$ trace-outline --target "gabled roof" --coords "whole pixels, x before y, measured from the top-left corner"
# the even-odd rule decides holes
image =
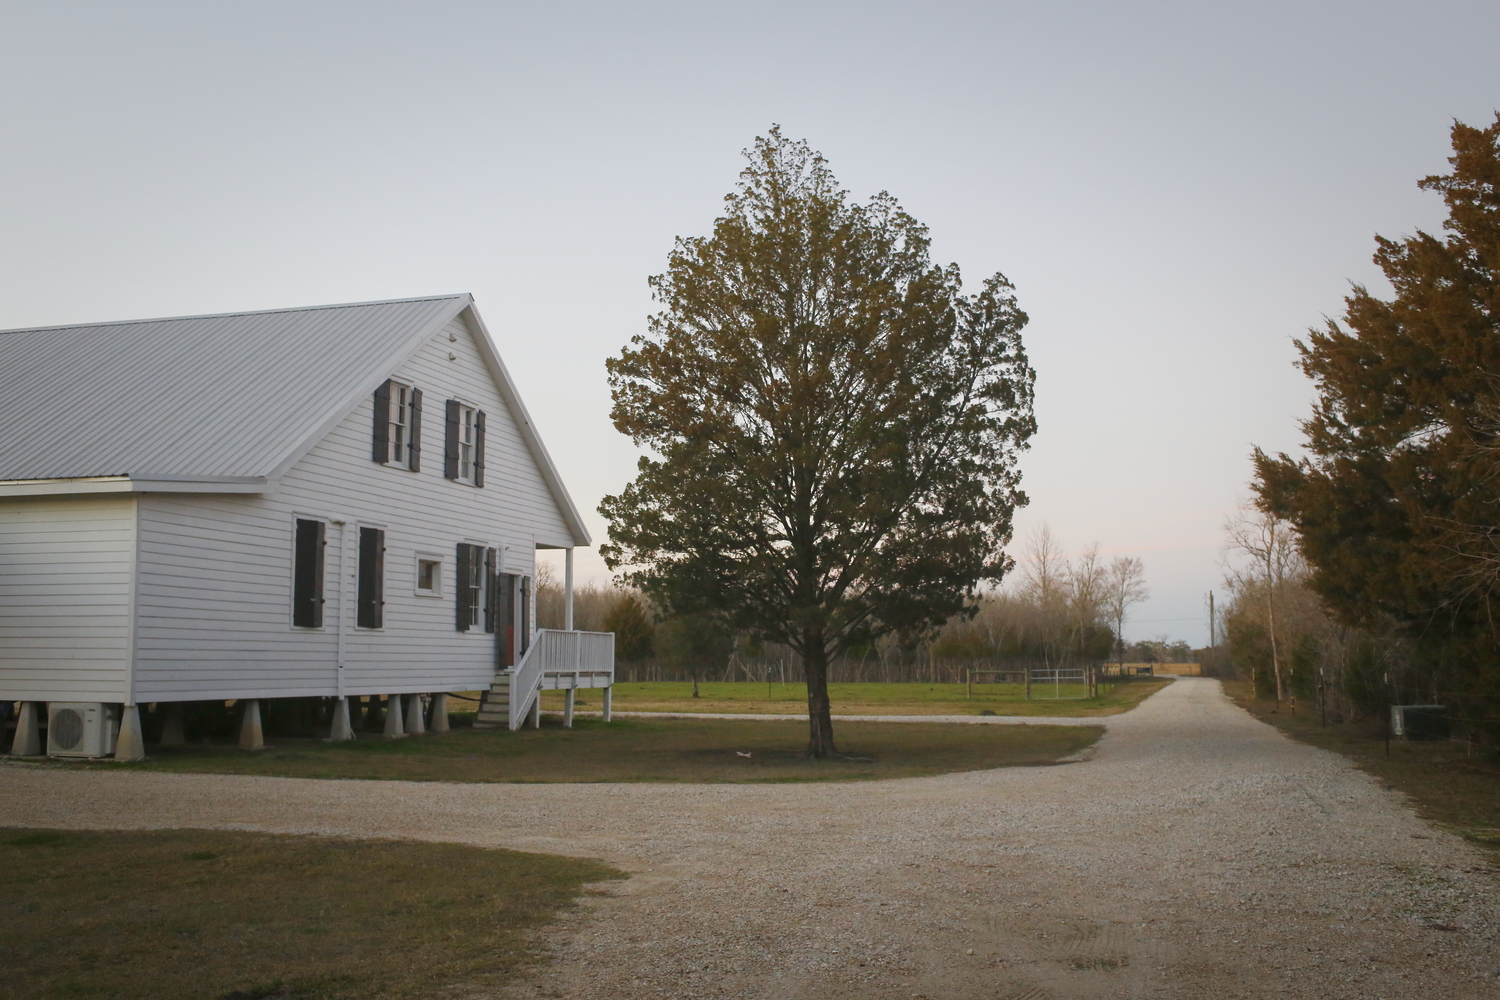
[[[260,493],[311,448],[431,336],[465,310],[480,349],[577,544],[590,544],[587,532],[473,306],[473,298],[468,294],[331,306],[5,331],[0,339],[0,495],[153,489]]]

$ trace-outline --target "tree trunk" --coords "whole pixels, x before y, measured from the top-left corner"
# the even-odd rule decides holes
[[[807,635],[803,651],[804,671],[807,690],[810,732],[807,754],[813,758],[828,758],[836,755],[827,682],[828,662],[821,632]]]
[[[1283,692],[1282,675],[1280,666],[1274,609],[1275,581],[1272,568],[1268,559],[1267,588],[1267,604],[1268,628],[1272,659],[1273,672],[1276,688],[1276,700],[1278,709],[1283,701]]]

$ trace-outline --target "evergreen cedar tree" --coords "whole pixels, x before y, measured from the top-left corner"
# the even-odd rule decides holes
[[[891,631],[916,636],[967,610],[981,581],[998,582],[1013,563],[1004,554],[1015,508],[1025,503],[1015,462],[1034,431],[1032,373],[1019,336],[1025,320],[1008,281],[997,273],[973,296],[962,295],[959,268],[930,263],[928,231],[884,192],[859,205],[840,189],[822,157],[775,129],[745,153],[749,162],[710,237],[678,238],[666,271],[649,282],[662,309],[608,366],[615,426],[655,456],[641,458],[637,479],[599,507],[611,525],[604,557],[669,615],[711,615],[724,629],[793,647],[805,664],[812,757],[835,754],[827,684],[828,663],[845,651]]]
[[[1396,242],[1377,237],[1376,261],[1396,291],[1387,302],[1356,286],[1348,297],[1343,325],[1332,321],[1298,344],[1301,368],[1316,384],[1318,403],[1303,427],[1308,457],[1300,461],[1255,450],[1258,503],[1296,526],[1311,572],[1310,585],[1343,623],[1376,630],[1395,630],[1409,639],[1420,689],[1409,696],[1467,701],[1472,707],[1500,708],[1496,667],[1496,542],[1500,535],[1496,440],[1500,419],[1500,163],[1499,113],[1494,124],[1483,130],[1456,123],[1452,130],[1452,174],[1425,178],[1419,186],[1443,194],[1449,213],[1443,239],[1421,232]],[[1371,692],[1371,701],[1388,701],[1396,692]]]

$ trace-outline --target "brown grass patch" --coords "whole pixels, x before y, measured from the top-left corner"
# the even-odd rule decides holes
[[[536,958],[528,949],[536,933],[592,883],[625,876],[598,862],[450,844],[356,840],[195,830],[113,832],[0,830],[0,956],[0,996],[9,1000],[62,1000],[79,997],[145,1000],[408,998],[433,996],[435,987],[498,988]]]

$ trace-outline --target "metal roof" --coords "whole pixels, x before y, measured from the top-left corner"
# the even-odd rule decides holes
[[[368,394],[454,317],[466,311],[481,352],[578,546],[592,542],[468,294],[340,305],[4,331],[0,339],[0,496],[151,490],[261,492],[340,421]]]
[[[473,302],[469,295],[361,304],[7,331],[0,338],[0,480],[66,479],[112,476],[162,480],[267,477],[314,431],[346,411],[367,385],[378,382],[432,333]]]

